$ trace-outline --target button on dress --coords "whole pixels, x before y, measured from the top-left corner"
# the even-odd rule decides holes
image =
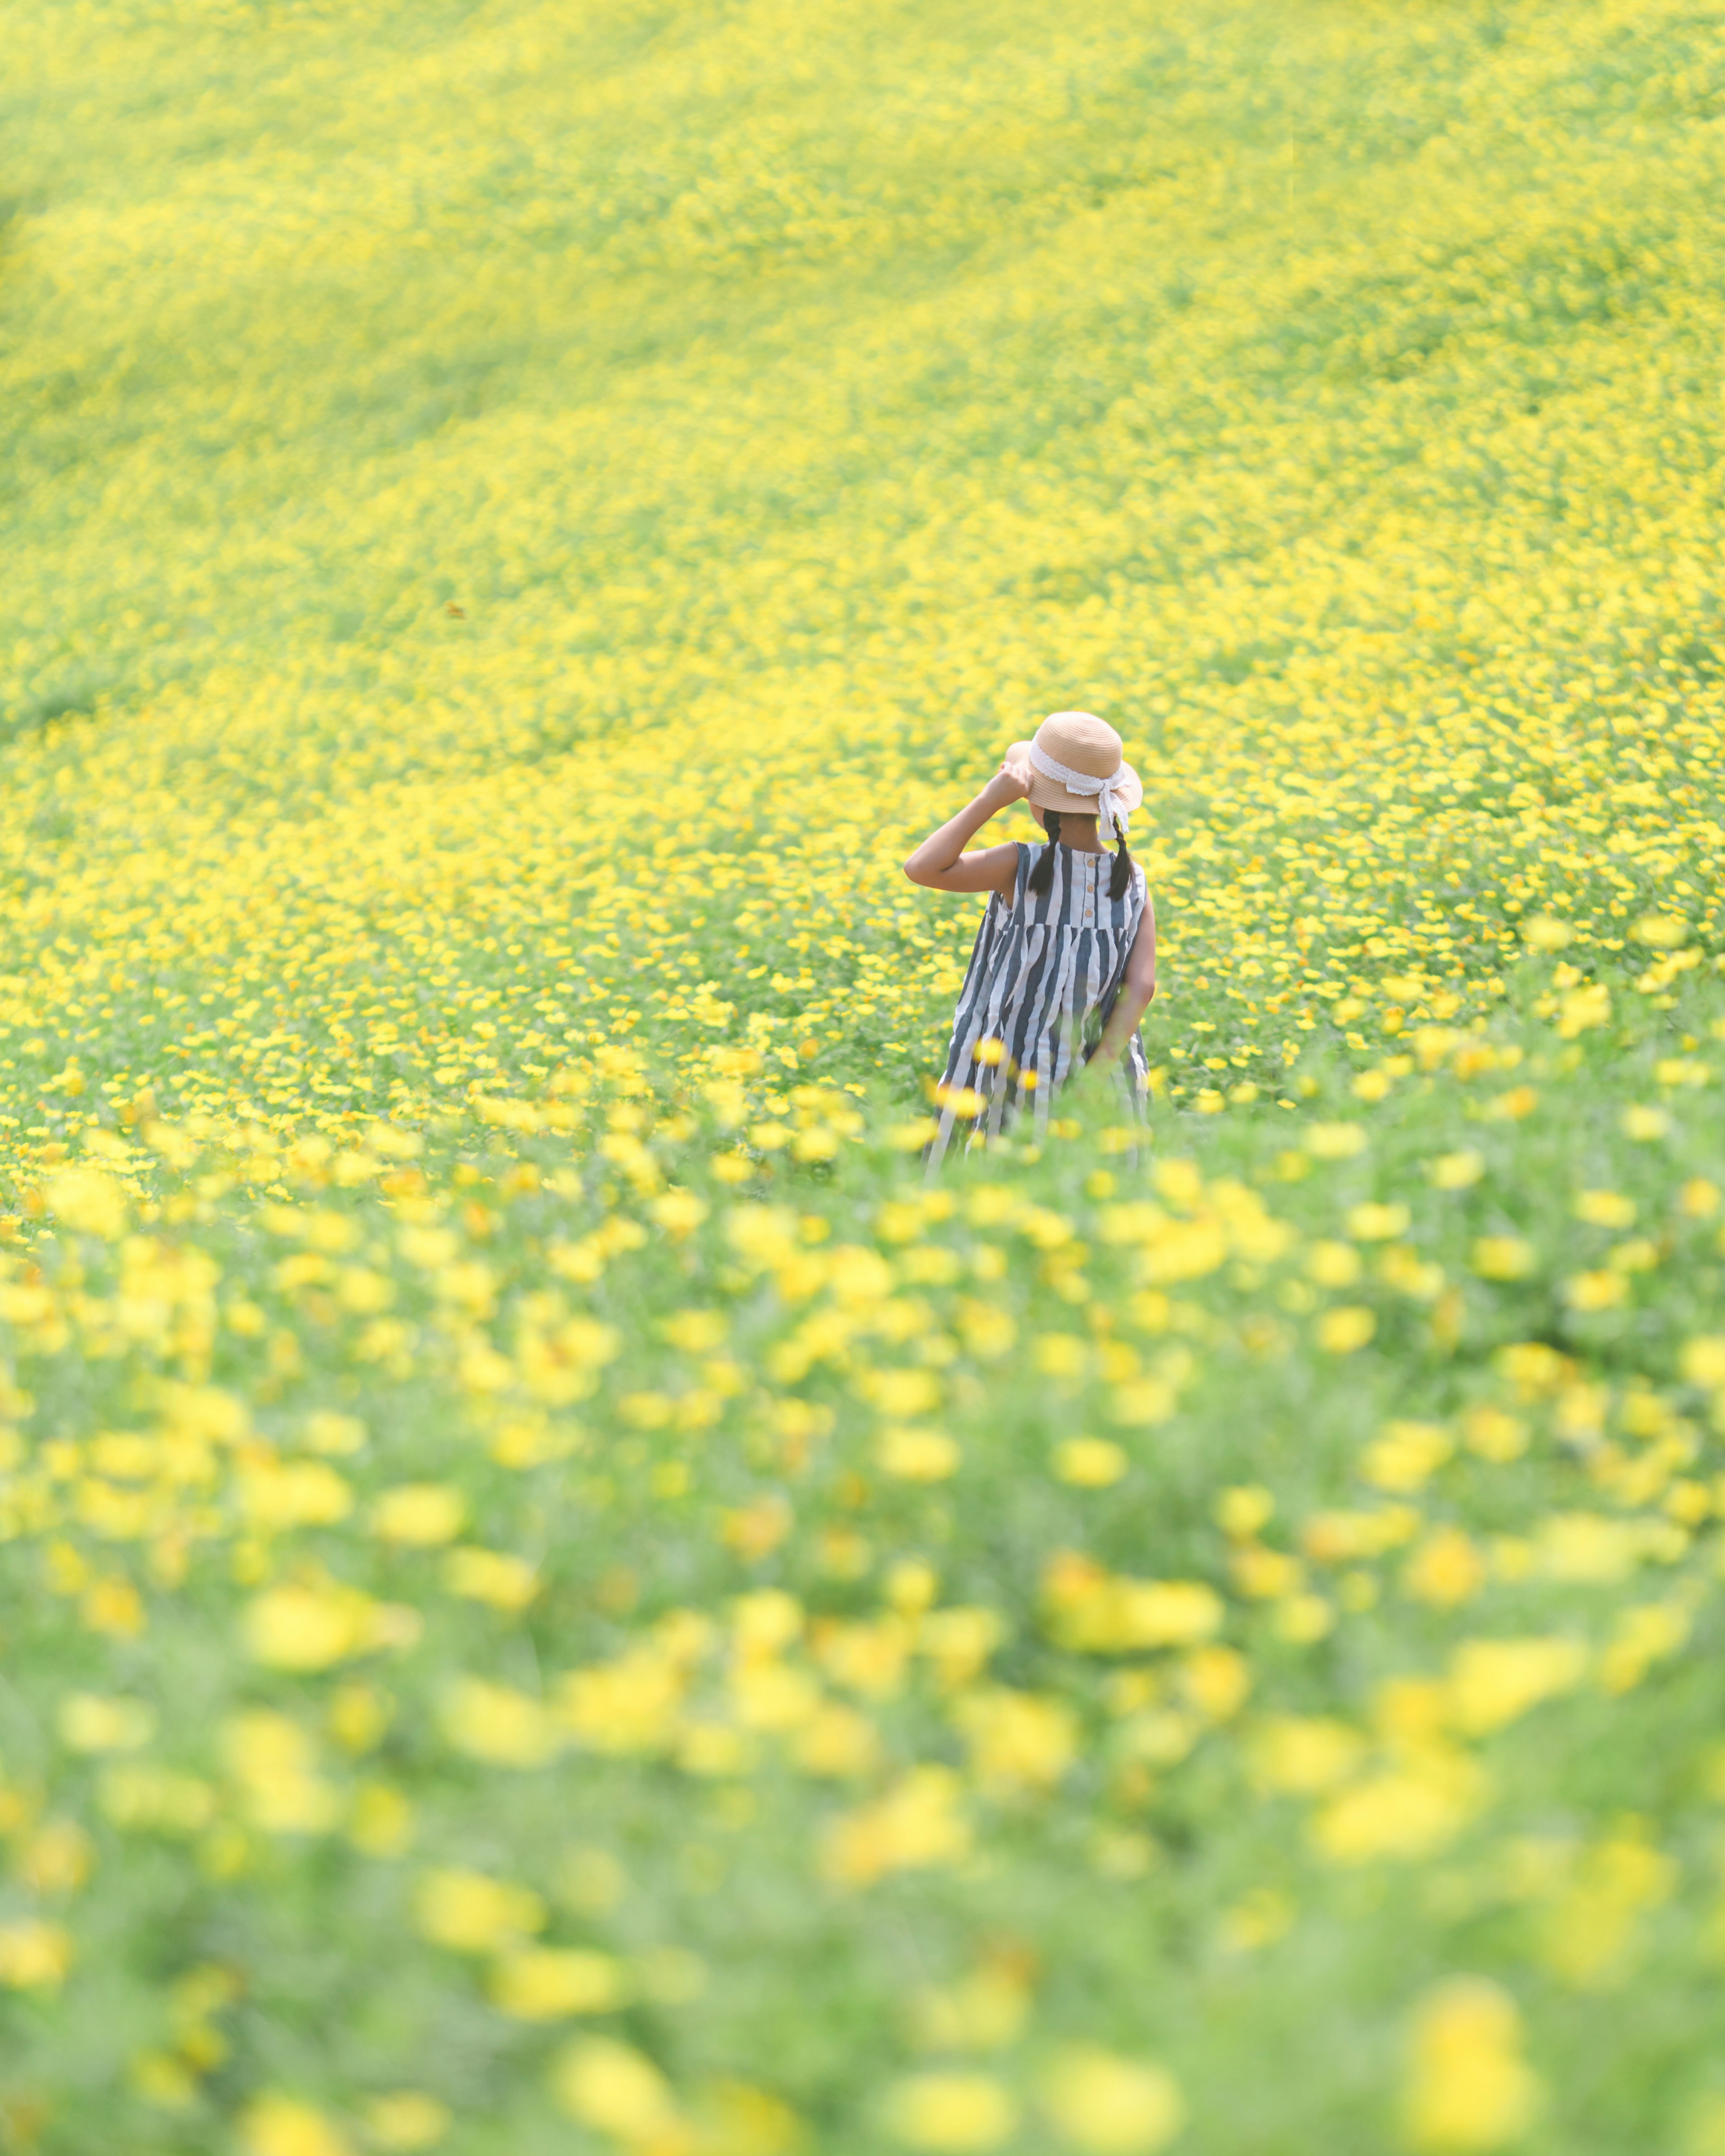
[[[931,1165],[941,1158],[955,1127],[999,1134],[1013,1110],[1029,1105],[1040,1128],[1046,1125],[1055,1091],[1100,1040],[1117,998],[1148,896],[1142,870],[1134,863],[1127,890],[1117,901],[1108,896],[1114,859],[1056,844],[1050,888],[1042,894],[1029,891],[1029,870],[1043,849],[1019,842],[1012,901],[992,893],[978,932],[957,1007],[946,1066],[937,1094],[940,1127],[927,1152]],[[1136,1028],[1119,1059],[1118,1075],[1132,1111],[1141,1116],[1148,1086],[1147,1058]]]

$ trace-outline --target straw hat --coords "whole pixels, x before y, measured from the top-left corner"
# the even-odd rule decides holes
[[[1032,806],[1067,815],[1106,818],[1101,826],[1102,836],[1111,839],[1114,817],[1124,824],[1142,799],[1142,787],[1135,772],[1123,762],[1122,737],[1107,722],[1084,711],[1064,711],[1050,716],[1038,727],[1029,751],[1033,770],[1027,798]]]

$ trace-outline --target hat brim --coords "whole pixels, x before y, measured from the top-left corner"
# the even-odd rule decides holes
[[[1097,796],[1076,794],[1060,783],[1038,773],[1033,773],[1026,798],[1032,806],[1067,815],[1095,819],[1098,814]],[[1142,799],[1142,785],[1128,766],[1116,792],[1128,815],[1136,811]]]

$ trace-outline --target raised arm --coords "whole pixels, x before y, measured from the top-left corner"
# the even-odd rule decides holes
[[[997,845],[966,855],[967,844],[989,819],[1028,792],[1028,767],[1018,752],[1024,745],[1014,743],[998,773],[968,804],[922,843],[904,864],[904,872],[912,882],[928,888],[956,892],[995,891],[1009,901],[1017,868],[1017,848],[1012,844]]]
[[[1147,891],[1143,913],[1128,957],[1125,975],[1111,1016],[1092,1060],[1095,1065],[1106,1067],[1118,1059],[1156,992],[1156,926],[1153,903]]]

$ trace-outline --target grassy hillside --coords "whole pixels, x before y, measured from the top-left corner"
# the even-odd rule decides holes
[[[0,2148],[223,2156],[1107,2150],[1293,2156],[1322,2147],[1722,2156],[1720,1610],[1725,1414],[1720,396],[1722,26],[1676,4],[773,7],[144,6],[0,7]],[[916,1156],[975,906],[911,891],[896,864],[1050,708],[1102,711],[1146,779],[1138,833],[1163,932],[1149,1142],[1095,1096],[925,1181]]]

